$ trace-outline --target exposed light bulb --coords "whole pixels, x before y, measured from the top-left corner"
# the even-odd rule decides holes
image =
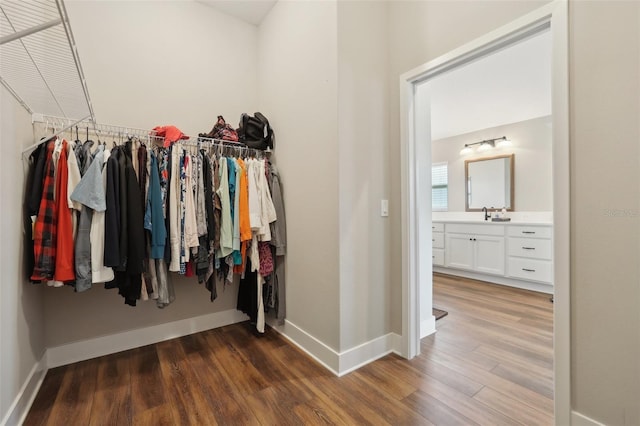
[[[468,155],[472,153],[473,151],[474,150],[470,147],[466,145],[465,145],[463,149],[460,151],[460,155]]]
[[[492,149],[493,147],[490,143],[486,142],[484,142],[479,146],[478,151],[481,152],[487,151]]]
[[[512,146],[512,141],[509,139],[505,137],[502,139],[498,140],[496,145],[499,147],[505,147]]]

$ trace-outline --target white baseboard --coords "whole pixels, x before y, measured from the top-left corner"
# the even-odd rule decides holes
[[[271,327],[292,343],[298,347],[326,368],[336,375],[339,375],[339,353],[299,327],[286,319],[284,325],[279,325],[269,319],[268,322]]]
[[[436,332],[436,321],[435,316],[431,315],[426,319],[421,321],[420,328],[420,337],[421,339],[432,334]]]
[[[339,361],[340,367],[338,376],[341,376],[353,371],[390,353],[400,354],[401,344],[401,337],[394,333],[389,333],[342,352],[339,355]]]
[[[46,352],[43,356],[33,367],[14,401],[0,423],[1,426],[8,426],[21,425],[24,421],[46,375],[47,371],[47,356]]]
[[[228,310],[201,316],[90,339],[48,348],[42,358],[33,368],[11,407],[0,424],[0,426],[10,426],[22,424],[40,387],[48,369],[143,346],[239,322],[245,321],[248,317],[236,310]],[[401,336],[394,333],[390,333],[339,353],[299,327],[286,320],[283,326],[269,324],[277,331],[337,376],[341,376],[392,352],[401,354]]]
[[[447,275],[458,276],[508,286],[533,291],[549,294],[554,294],[554,289],[553,285],[504,277],[500,276],[494,276],[450,268],[437,266],[433,266],[433,272],[435,272]]]
[[[400,354],[401,350],[401,336],[394,333],[389,333],[342,352],[337,352],[301,328],[286,319],[284,325],[278,325],[273,321],[268,321],[270,326],[330,371],[337,376],[342,376],[392,352]]]
[[[576,411],[571,411],[571,426],[605,426],[605,425],[580,413]]]
[[[71,343],[47,349],[47,360],[48,368],[52,368],[147,345],[231,324],[247,320],[247,315],[233,309],[200,316],[128,331]]]

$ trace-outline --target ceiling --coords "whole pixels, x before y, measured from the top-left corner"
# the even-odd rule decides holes
[[[424,83],[429,85],[431,96],[431,114],[432,140],[436,140],[511,123],[523,121],[544,116],[551,115],[551,32],[547,31],[503,50],[437,77]]]
[[[431,101],[432,139],[436,140],[511,123],[523,121],[551,114],[551,41],[550,30],[430,80],[424,84],[430,85]],[[254,25],[259,25],[278,0],[196,0],[222,12]]]
[[[196,0],[199,2],[210,6],[222,12],[235,17],[245,22],[255,25],[259,25],[278,0]]]

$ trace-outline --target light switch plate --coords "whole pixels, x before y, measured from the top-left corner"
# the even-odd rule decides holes
[[[381,213],[380,213],[382,217],[388,217],[389,215],[389,205],[388,200],[384,199],[382,200],[381,201]]]

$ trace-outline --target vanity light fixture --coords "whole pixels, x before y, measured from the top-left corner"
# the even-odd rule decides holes
[[[506,147],[512,145],[511,141],[505,136],[499,138],[489,139],[473,143],[465,144],[463,148],[460,152],[460,155],[467,155],[473,153],[473,146],[478,145],[477,152],[484,152],[492,149],[498,147]]]

